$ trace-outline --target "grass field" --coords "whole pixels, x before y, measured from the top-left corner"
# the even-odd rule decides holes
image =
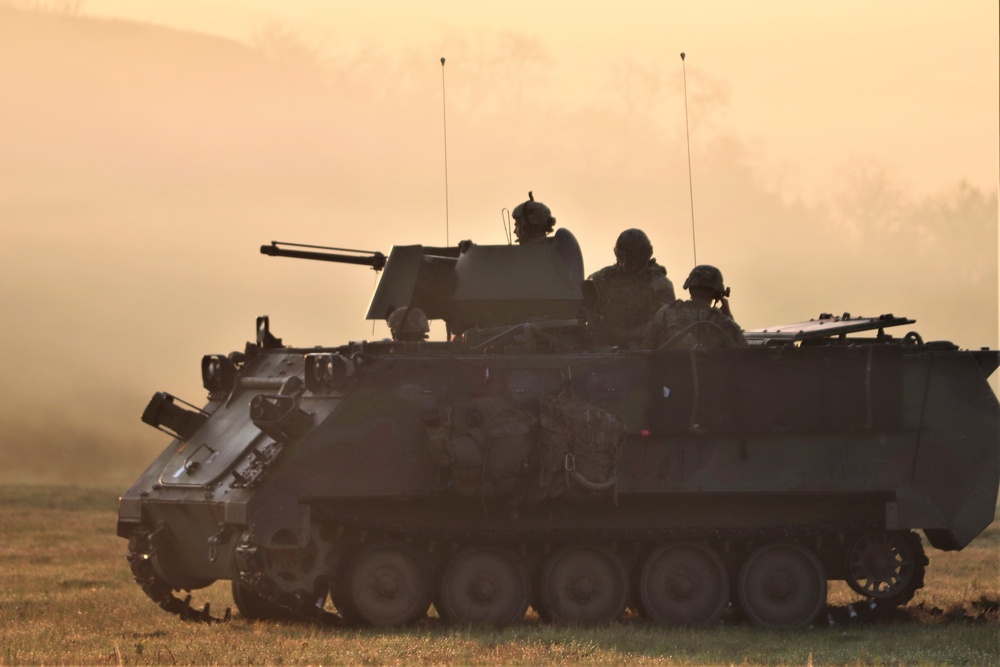
[[[1000,527],[996,522],[965,551],[945,553],[927,547],[931,559],[926,585],[909,605],[886,620],[864,624],[823,626],[792,634],[764,631],[729,618],[717,628],[693,630],[655,628],[631,616],[607,628],[572,628],[547,626],[531,616],[521,625],[503,630],[445,627],[434,617],[413,628],[393,631],[322,628],[311,625],[244,621],[235,610],[232,623],[207,625],[186,623],[160,610],[133,584],[125,558],[126,542],[115,536],[116,498],[113,493],[49,487],[0,487],[0,665],[31,664],[487,664],[575,663],[661,665],[698,664],[1000,664]],[[195,604],[209,600],[217,612],[232,604],[227,582],[221,582],[196,594]],[[846,602],[849,594],[844,586],[832,586],[831,602]]]

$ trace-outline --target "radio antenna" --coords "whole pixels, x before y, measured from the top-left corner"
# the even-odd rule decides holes
[[[446,246],[450,246],[449,208],[448,185],[448,162],[447,139],[446,105],[444,68],[446,60],[445,57],[441,57],[440,61],[442,68],[442,108],[443,126],[444,148],[444,165],[445,187],[446,236]]]
[[[691,162],[691,150],[689,126],[688,113],[688,107],[685,58],[685,53],[681,51],[680,56],[682,63],[684,88],[685,118],[689,180],[689,188],[691,215],[693,252],[694,258],[694,264],[697,265],[696,235],[695,230],[695,221],[693,191],[693,182]]]

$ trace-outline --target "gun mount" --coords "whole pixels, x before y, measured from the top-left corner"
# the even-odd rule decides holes
[[[396,307],[420,308],[428,319],[444,320],[450,334],[477,328],[481,329],[548,320],[569,320],[577,317],[583,302],[583,261],[578,241],[568,229],[560,229],[551,237],[532,245],[482,245],[467,243],[449,248],[415,245],[394,247],[387,258],[381,253],[276,242],[261,247],[261,253],[267,255],[366,265],[378,271],[384,269],[366,316],[370,320],[384,320]],[[354,253],[349,255],[320,252],[316,250],[332,250]],[[310,249],[293,250],[278,246]]]

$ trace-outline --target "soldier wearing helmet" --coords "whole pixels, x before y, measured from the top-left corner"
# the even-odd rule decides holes
[[[591,304],[588,319],[593,327],[598,343],[624,345],[641,342],[645,326],[662,305],[675,301],[674,285],[666,276],[666,269],[658,264],[652,256],[653,248],[648,237],[642,230],[633,228],[621,232],[614,248],[616,263],[591,275],[588,279]]]
[[[733,320],[728,301],[730,289],[725,287],[721,271],[712,265],[699,265],[692,270],[683,286],[692,295],[690,300],[679,300],[658,310],[646,328],[643,340],[643,347],[653,349],[666,345],[672,348],[688,349],[699,346],[712,348],[746,346],[746,341],[740,326]]]
[[[427,339],[429,331],[429,324],[426,316],[420,308],[410,307],[400,307],[393,310],[386,319],[394,341],[421,341]]]
[[[529,192],[529,200],[522,203],[515,207],[511,215],[514,221],[514,233],[518,244],[525,245],[539,242],[552,232],[556,221],[547,205],[534,201],[533,192]]]

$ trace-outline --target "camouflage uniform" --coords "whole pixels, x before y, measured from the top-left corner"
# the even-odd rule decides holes
[[[629,274],[616,264],[604,268],[587,278],[595,285],[597,296],[591,319],[599,343],[620,345],[641,342],[646,324],[660,307],[675,300],[674,284],[666,277],[666,269],[650,259],[645,267]]]
[[[643,348],[656,349],[673,338],[692,325],[699,322],[709,322],[717,326],[696,327],[671,343],[671,348],[680,349],[690,349],[699,343],[707,348],[715,348],[747,345],[743,332],[737,323],[718,309],[694,300],[678,300],[673,303],[660,308],[646,327],[643,343]]]

